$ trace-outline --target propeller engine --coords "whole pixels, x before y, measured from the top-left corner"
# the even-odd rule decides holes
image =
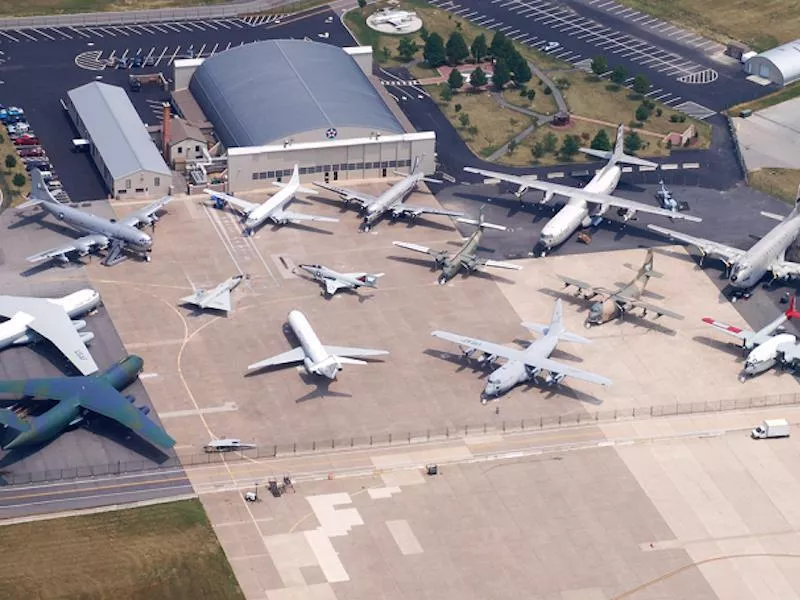
[[[561,383],[565,378],[567,374],[559,373],[549,373],[545,380],[548,385],[557,385]]]
[[[124,396],[127,401],[132,404],[134,403],[136,399],[135,396],[131,395],[126,395]]]
[[[144,415],[148,415],[151,411],[150,407],[146,406],[138,406],[137,409]]]

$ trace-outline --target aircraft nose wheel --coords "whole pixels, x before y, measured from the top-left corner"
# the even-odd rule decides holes
[[[744,383],[747,381],[747,377],[744,375],[740,375],[738,379],[740,383]]]

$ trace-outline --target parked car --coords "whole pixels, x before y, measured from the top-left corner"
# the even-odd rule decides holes
[[[143,60],[141,56],[136,56],[131,60],[131,64],[132,68],[141,68],[143,64]]]
[[[551,41],[546,43],[543,47],[543,51],[548,52],[556,49],[560,47],[560,43],[555,41]]]
[[[19,156],[23,158],[32,157],[44,157],[45,155],[44,149],[40,147],[35,147],[31,148],[19,148],[18,151]]]
[[[144,66],[154,66],[156,61],[155,57],[151,56],[149,56],[145,58],[144,62]]]
[[[16,123],[9,123],[7,126],[7,130],[11,133],[24,133],[30,129],[30,124],[25,121],[21,121]]]
[[[19,137],[13,140],[14,145],[23,146],[36,145],[40,144],[39,140],[36,136],[28,134],[24,134]]]

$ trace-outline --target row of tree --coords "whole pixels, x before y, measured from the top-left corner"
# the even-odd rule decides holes
[[[539,159],[548,154],[554,154],[565,160],[569,160],[580,151],[581,139],[578,135],[566,135],[563,139],[559,149],[558,144],[558,138],[553,132],[548,132],[542,140],[538,141],[532,146],[531,151],[535,159]],[[591,142],[590,147],[597,150],[609,151],[613,148],[608,132],[604,129],[600,129]],[[624,139],[624,148],[627,153],[632,154],[642,148],[643,143],[639,135],[635,132],[629,132]]]
[[[628,78],[628,74],[626,70],[623,66],[619,65],[610,70],[608,60],[603,56],[596,56],[591,63],[591,70],[599,77],[609,72],[609,77],[612,82],[617,85],[623,85]],[[639,74],[634,77],[631,87],[636,94],[643,95],[648,91],[650,84],[643,75]]]

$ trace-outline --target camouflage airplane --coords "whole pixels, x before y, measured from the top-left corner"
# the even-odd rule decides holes
[[[165,431],[146,416],[150,410],[147,406],[134,406],[135,397],[129,395],[125,396],[121,392],[136,380],[143,367],[143,359],[132,354],[114,364],[104,371],[91,376],[62,377],[0,381],[0,405],[5,406],[0,411],[0,446],[6,450],[43,444],[58,436],[69,427],[80,425],[94,413],[113,420],[126,427],[151,444],[169,449],[176,443]],[[22,412],[37,415],[30,417],[20,416]],[[38,409],[45,406],[44,413]]]
[[[431,255],[434,260],[434,267],[443,270],[437,282],[443,286],[463,268],[468,273],[485,267],[521,270],[521,266],[509,262],[499,261],[476,256],[484,229],[489,228],[501,231],[508,231],[505,226],[485,222],[482,210],[478,220],[461,218],[455,220],[461,223],[474,225],[478,228],[466,241],[462,247],[454,254],[441,250],[437,251],[422,245],[405,242],[394,241],[393,245],[410,250]]]
[[[644,262],[631,281],[615,290],[610,290],[603,287],[596,287],[575,279],[558,275],[567,287],[573,286],[577,288],[577,295],[587,300],[593,300],[599,296],[600,300],[592,303],[585,324],[586,328],[605,323],[616,318],[623,318],[625,314],[635,308],[642,309],[641,317],[647,316],[648,311],[655,312],[658,318],[663,315],[678,319],[684,319],[682,315],[641,300],[642,296],[651,277],[661,277],[661,274],[653,270],[653,250],[648,249]]]

